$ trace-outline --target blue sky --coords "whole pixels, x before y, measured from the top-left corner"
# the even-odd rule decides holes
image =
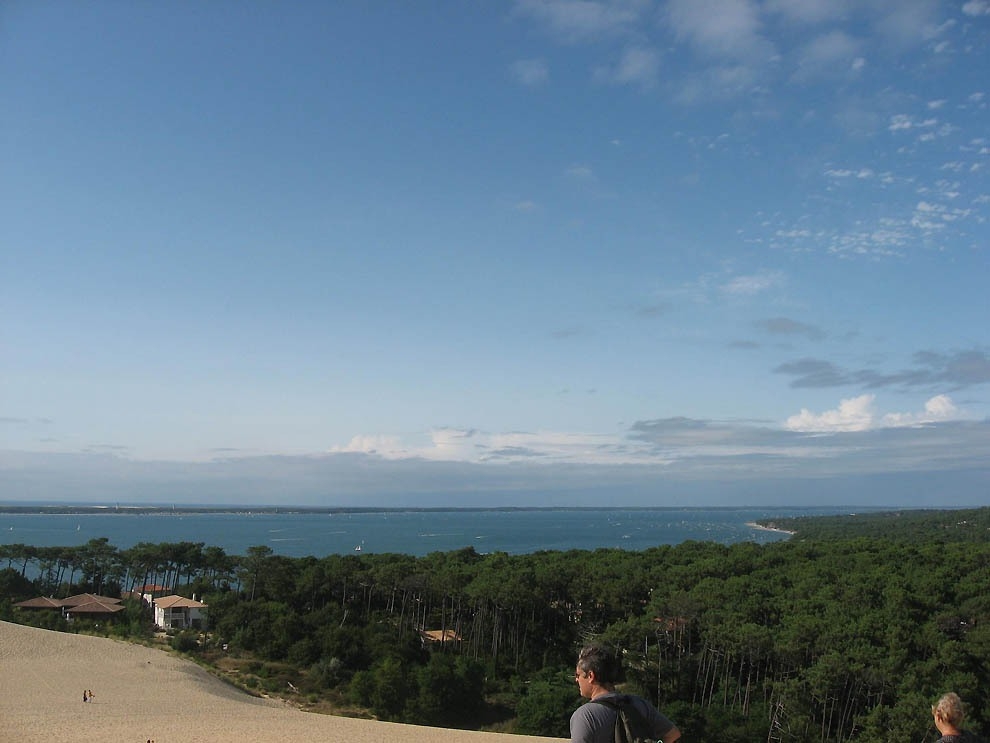
[[[525,0],[469,3],[15,2],[0,8],[0,316],[0,499],[386,505],[656,505],[809,504],[974,505],[988,503],[990,436],[990,225],[990,1],[878,0]]]

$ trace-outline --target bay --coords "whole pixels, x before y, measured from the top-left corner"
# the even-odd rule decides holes
[[[79,514],[0,513],[0,544],[22,544],[41,547],[82,545],[92,539],[105,537],[120,550],[138,543],[202,542],[208,546],[220,546],[230,555],[246,555],[250,546],[266,546],[279,555],[294,557],[363,553],[401,553],[417,556],[472,547],[479,553],[501,552],[523,554],[546,550],[614,548],[637,550],[695,540],[730,544],[740,542],[766,543],[788,538],[786,533],[758,528],[753,522],[789,517],[850,513],[850,508],[732,508],[710,509],[678,508],[636,509],[449,510],[346,512],[214,512],[168,511],[138,514],[114,511]]]

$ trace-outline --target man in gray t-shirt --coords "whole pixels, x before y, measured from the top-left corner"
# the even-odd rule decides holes
[[[614,724],[618,713],[612,706],[600,702],[624,696],[615,692],[615,684],[619,676],[619,661],[612,652],[599,646],[589,646],[582,649],[579,655],[575,672],[575,678],[582,697],[595,702],[582,704],[570,717],[570,733],[572,743],[612,743]],[[635,696],[630,696],[631,701],[652,727],[654,738],[663,743],[675,743],[681,736],[679,729],[646,700]]]

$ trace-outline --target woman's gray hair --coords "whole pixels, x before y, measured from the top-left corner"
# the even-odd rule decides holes
[[[954,727],[960,727],[965,715],[962,699],[954,692],[948,692],[941,697],[933,708],[933,713],[938,712],[939,716]]]

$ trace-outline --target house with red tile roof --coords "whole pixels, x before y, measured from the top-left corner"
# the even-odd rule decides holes
[[[85,593],[62,599],[56,599],[48,597],[40,597],[15,603],[15,607],[30,609],[39,609],[60,610],[65,617],[69,619],[76,617],[99,618],[108,618],[125,609],[120,599]]]
[[[47,597],[40,597],[14,603],[13,606],[28,609],[61,609],[63,605],[61,600]]]
[[[69,619],[86,617],[92,619],[101,618],[108,618],[119,612],[124,611],[125,607],[117,600],[106,601],[100,600],[93,600],[86,602],[80,603],[73,605],[66,605],[64,608],[64,614]]]
[[[62,607],[73,607],[89,603],[96,602],[107,604],[121,604],[121,599],[88,593],[84,593],[68,597],[61,600]]]
[[[207,604],[197,601],[194,594],[192,599],[176,595],[172,595],[154,599],[153,604],[154,624],[162,630],[179,629],[207,629]]]

